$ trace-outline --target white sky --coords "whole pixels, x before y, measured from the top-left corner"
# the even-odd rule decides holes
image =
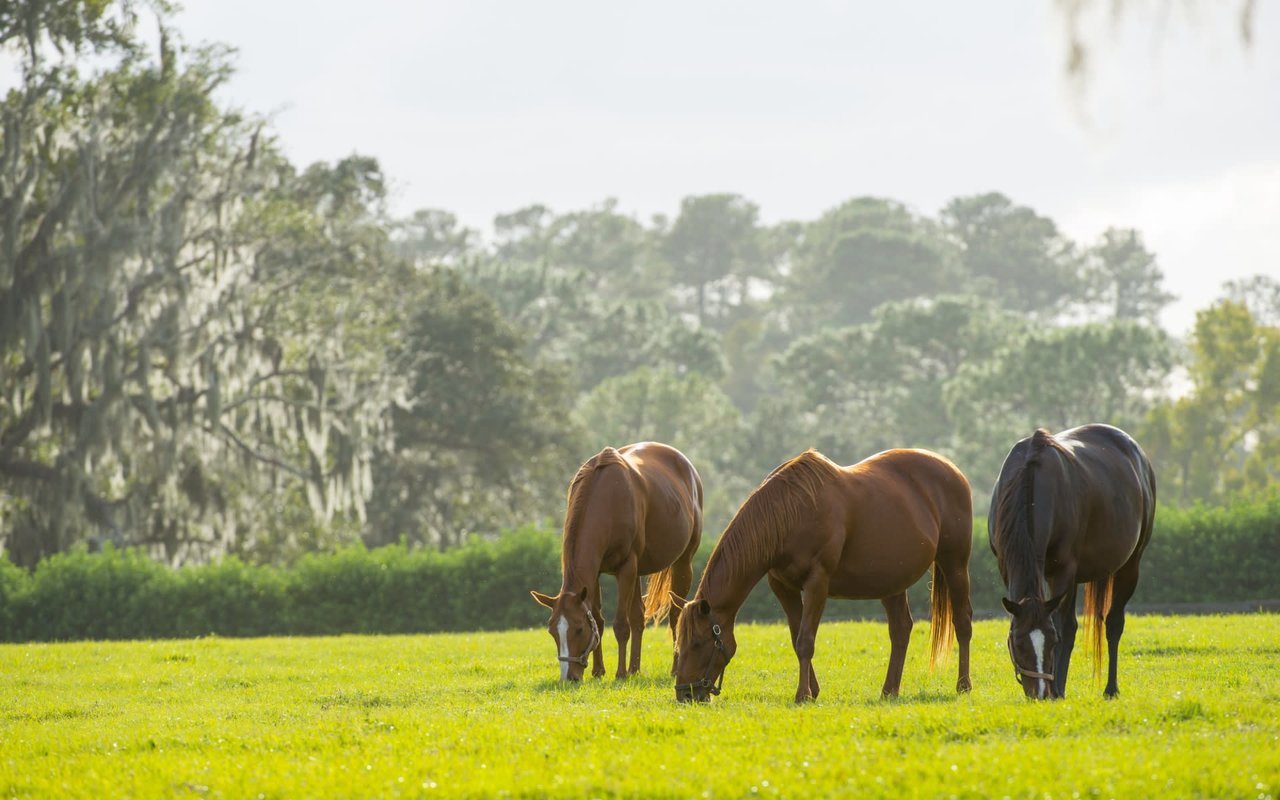
[[[1073,238],[1090,243],[1109,225],[1137,227],[1160,258],[1169,289],[1181,297],[1164,320],[1176,332],[1185,331],[1225,279],[1263,272],[1280,277],[1280,1],[1258,1],[1253,48],[1239,43],[1235,1],[1129,3],[1143,12],[1097,28],[1096,75],[1083,96],[1076,96],[1062,69],[1065,36],[1051,0],[764,3],[759,1],[630,3],[365,0],[356,4],[290,0],[188,0],[176,23],[188,42],[217,41],[237,47],[239,72],[223,97],[248,111],[271,114],[285,150],[300,164],[359,152],[377,157],[395,184],[394,212],[433,207],[451,210],[470,226],[487,230],[494,215],[539,201],[560,212],[589,207],[611,196],[636,215],[675,214],[684,195],[730,191],[758,202],[765,220],[810,219],[851,196],[890,196],[930,216],[954,196],[997,190],[1055,219]],[[1176,7],[1163,25],[1151,8]]]

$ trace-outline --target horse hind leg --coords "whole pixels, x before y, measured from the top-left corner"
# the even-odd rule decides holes
[[[913,623],[907,596],[904,592],[884,598],[881,602],[886,611],[891,645],[891,652],[885,681],[882,690],[882,698],[898,697],[903,671]]]
[[[937,571],[935,575],[942,580],[940,587],[935,579],[934,592],[944,591],[948,600],[952,626],[956,639],[958,651],[957,692],[964,693],[971,691],[972,687],[970,672],[970,650],[973,626],[973,615],[970,596],[971,590],[967,565],[968,555],[967,550],[962,561],[941,555],[936,563]],[[933,608],[937,611],[941,605],[935,597]],[[930,625],[939,624],[939,620],[933,619]]]
[[[770,587],[782,606],[788,622],[793,649],[796,645],[803,607],[801,595],[799,591],[784,584],[769,574],[768,581]],[[801,683],[807,678],[809,698],[816,699],[819,695],[820,687],[811,663],[806,674],[801,676]]]
[[[1125,607],[1135,591],[1139,575],[1138,559],[1136,555],[1117,572],[1114,579],[1111,607],[1106,617],[1106,635],[1108,651],[1108,679],[1103,695],[1108,698],[1116,698],[1119,694],[1117,679],[1119,645],[1125,626]]]

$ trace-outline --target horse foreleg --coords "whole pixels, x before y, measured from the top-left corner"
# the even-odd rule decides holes
[[[801,592],[802,610],[794,645],[799,663],[799,681],[795,699],[797,703],[814,699],[816,695],[809,680],[813,673],[812,659],[815,651],[816,634],[827,599],[828,579],[824,576],[809,579]]]
[[[901,679],[913,624],[907,596],[905,592],[882,599],[882,604],[886,611],[891,647],[890,657],[885,682],[882,689],[882,698],[895,697],[899,694]]]
[[[691,546],[687,552],[671,566],[671,589],[673,593],[682,598],[688,598],[688,593],[692,585],[693,576],[692,561],[696,548]],[[676,658],[674,652],[674,646],[681,609],[673,604],[668,613],[668,623],[673,645],[673,657],[671,669],[671,674],[675,675]]]
[[[1075,611],[1078,585],[1072,580],[1060,589],[1051,585],[1051,596],[1055,597],[1061,593],[1066,593],[1055,613],[1060,640],[1054,666],[1053,697],[1064,699],[1070,663],[1079,626]]]
[[[602,603],[600,582],[598,575],[594,587],[591,609],[591,613],[595,621],[597,631],[601,634],[597,643],[592,652],[592,658],[593,664],[592,675],[597,678],[602,677],[606,671],[603,661],[603,643],[604,619],[602,611]]]
[[[631,632],[630,616],[637,591],[638,572],[635,559],[631,558],[620,567],[616,574],[618,589],[617,606],[613,628],[618,646],[618,663],[615,678],[619,680],[623,679],[628,675],[627,658],[627,647]]]
[[[801,593],[797,590],[782,583],[773,576],[768,575],[768,584],[780,603],[786,616],[790,631],[790,638],[794,648],[796,644],[801,620],[803,605]],[[808,673],[809,694],[814,700],[819,696],[820,688],[811,664]]]

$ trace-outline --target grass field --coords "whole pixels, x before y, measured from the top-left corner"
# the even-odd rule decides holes
[[[927,624],[916,625],[899,701],[878,699],[888,652],[887,629],[880,623],[829,623],[820,630],[815,666],[824,691],[816,704],[794,707],[795,663],[784,626],[739,626],[739,652],[725,679],[724,694],[707,707],[674,704],[666,630],[646,636],[644,676],[621,684],[608,679],[562,688],[550,637],[543,631],[461,635],[173,641],[0,646],[0,797],[186,797],[607,796],[742,797],[776,796],[1068,798],[1077,797],[1272,797],[1280,786],[1280,615],[1201,617],[1131,616],[1122,653],[1119,701],[1103,701],[1079,648],[1066,701],[1037,703],[1022,700],[1004,649],[1005,622],[981,622],[975,631],[972,695],[954,695],[954,659],[932,676],[926,666]],[[605,637],[611,675],[614,641]]]

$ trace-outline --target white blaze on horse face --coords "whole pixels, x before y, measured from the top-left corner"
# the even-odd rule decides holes
[[[1044,673],[1044,652],[1045,636],[1042,630],[1033,630],[1029,634],[1036,658],[1036,672]],[[1039,699],[1044,699],[1046,690],[1046,681],[1041,678],[1037,678],[1037,689]]]
[[[559,650],[561,674],[561,680],[564,681],[568,679],[569,663],[566,659],[569,657],[568,644],[568,634],[569,624],[566,616],[561,614],[557,624]]]

